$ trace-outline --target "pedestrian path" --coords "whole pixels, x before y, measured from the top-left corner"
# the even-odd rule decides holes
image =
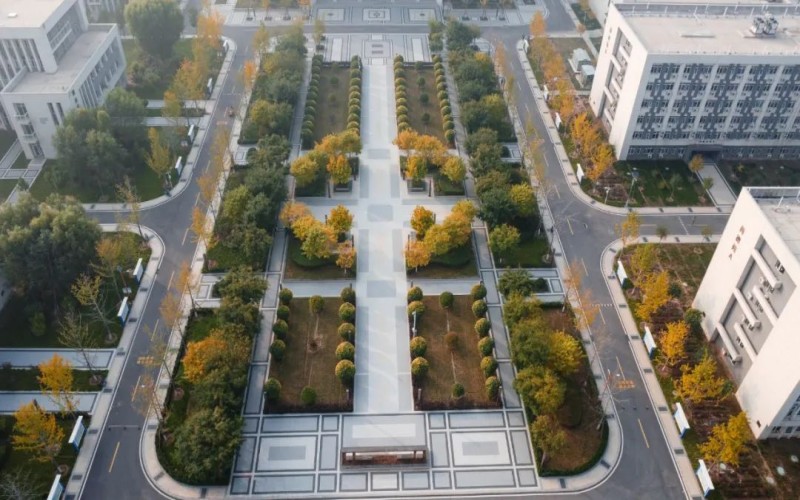
[[[701,179],[711,179],[712,184],[708,192],[716,206],[732,206],[735,204],[737,197],[732,190],[717,166],[714,162],[706,162],[698,173]]]
[[[391,179],[397,180],[399,153],[392,141],[396,134],[392,66],[385,64],[370,64],[363,67],[364,108],[362,114],[362,131],[363,151],[359,182],[362,187],[357,206],[353,208],[358,224],[358,233],[356,239],[358,258],[356,345],[357,372],[354,391],[354,412],[375,414],[413,411],[409,353],[407,347],[409,331],[405,308],[406,283],[405,266],[402,250],[402,214],[400,190],[393,190]]]
[[[34,349],[16,348],[2,348],[0,352],[0,366],[8,365],[14,368],[24,368],[35,367],[57,355],[65,359],[73,369],[84,370],[84,369],[107,370],[111,363],[114,353],[114,349],[88,349],[84,351],[73,349],[49,348]]]
[[[12,414],[21,406],[34,401],[46,412],[58,412],[63,409],[59,404],[48,396],[39,391],[17,392],[8,392],[2,391],[0,394],[0,413],[5,415]],[[82,413],[92,413],[98,396],[98,392],[81,392],[79,393],[72,393],[73,400],[75,405],[75,411]]]

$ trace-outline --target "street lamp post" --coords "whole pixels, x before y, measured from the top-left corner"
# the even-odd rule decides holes
[[[607,204],[607,201],[609,193],[611,188],[609,187],[605,187],[605,195],[604,204]]]

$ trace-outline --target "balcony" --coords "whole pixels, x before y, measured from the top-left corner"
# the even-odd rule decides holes
[[[38,138],[35,133],[31,133],[33,134],[24,134],[20,136],[21,140],[25,142],[30,144],[38,142]]]
[[[28,125],[31,121],[29,116],[26,112],[25,114],[19,114],[15,115],[15,120],[20,123],[28,123]]]

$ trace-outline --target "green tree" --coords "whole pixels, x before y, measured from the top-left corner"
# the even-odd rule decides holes
[[[504,224],[512,224],[517,214],[517,208],[510,196],[509,190],[505,187],[498,186],[483,194],[481,198],[480,218],[491,227],[495,227]]]
[[[335,238],[330,229],[320,224],[316,224],[310,228],[301,246],[301,251],[306,258],[312,258],[323,259],[329,257],[332,246],[335,242]]]
[[[308,155],[306,155],[298,158],[292,162],[290,169],[291,176],[294,176],[298,186],[302,187],[310,185],[319,178],[320,170],[318,163]]]
[[[157,128],[150,128],[148,132],[148,136],[150,143],[150,152],[146,159],[148,167],[160,177],[168,188],[172,189],[172,182],[170,172],[173,166],[171,154],[168,146],[163,143],[161,136]]]
[[[643,297],[636,311],[639,316],[645,321],[650,321],[655,313],[659,311],[670,299],[669,290],[669,273],[665,270],[645,276],[640,287],[642,291]]]
[[[204,408],[191,412],[182,425],[178,427],[171,455],[180,472],[180,479],[195,484],[207,484],[227,480],[233,459],[241,441],[242,418],[238,416],[226,415],[222,408]]]
[[[530,367],[519,371],[514,382],[514,387],[520,394],[527,405],[537,416],[553,414],[560,408],[564,401],[566,389],[566,385],[552,370],[542,367]]]
[[[645,275],[649,274],[654,267],[655,266],[657,257],[656,248],[654,244],[644,243],[635,246],[630,261],[634,279],[638,283]]]
[[[183,27],[183,16],[176,2],[169,0],[133,0],[125,6],[125,22],[139,45],[145,52],[161,60],[166,60],[171,56],[174,45],[180,37]]]
[[[532,188],[529,184],[523,183],[525,184],[516,184],[511,187],[509,194],[518,214],[523,217],[529,217],[535,214],[537,209],[536,198]]]
[[[314,19],[313,30],[313,37],[315,44],[315,46],[319,46],[324,38],[324,34],[326,29],[324,21],[318,17]]]
[[[535,290],[535,284],[533,279],[530,275],[527,270],[521,269],[515,269],[504,271],[498,280],[498,290],[506,297],[512,296],[517,294],[526,297],[532,294]]]
[[[562,429],[556,417],[552,415],[540,415],[535,419],[534,423],[530,425],[531,438],[535,446],[542,450],[542,467],[546,463],[549,457],[563,448],[566,443],[566,434]]]
[[[516,227],[505,224],[503,224],[492,229],[489,235],[489,240],[490,246],[493,252],[500,257],[501,262],[506,255],[518,247],[520,240],[520,235],[519,231]]]
[[[440,170],[441,174],[454,183],[458,183],[463,182],[466,176],[466,167],[462,159],[456,156],[450,156],[444,163]]]
[[[86,270],[87,264],[93,261],[96,254],[96,246],[101,234],[100,228],[95,221],[87,217],[81,205],[74,200],[53,196],[43,203],[38,203],[27,194],[23,194],[15,204],[6,204],[0,207],[0,266],[16,291],[32,300],[56,309],[77,276]]]
[[[250,268],[245,266],[241,266],[233,269],[226,274],[216,285],[216,292],[223,298],[237,298],[245,303],[256,303],[260,301],[268,287],[267,281],[259,275],[254,274]]]

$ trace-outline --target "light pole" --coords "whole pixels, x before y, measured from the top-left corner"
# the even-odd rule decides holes
[[[631,198],[633,188],[638,177],[638,173],[636,169],[634,168],[631,172],[632,181],[631,186],[629,190],[628,196],[626,200],[625,207],[627,209],[629,204],[630,196]]]
[[[607,201],[609,193],[611,188],[609,187],[605,187],[605,193],[604,204],[607,204]]]

